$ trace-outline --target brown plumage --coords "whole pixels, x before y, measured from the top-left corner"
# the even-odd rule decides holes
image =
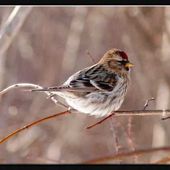
[[[124,99],[128,87],[130,68],[134,65],[129,62],[128,57],[124,51],[117,49],[112,49],[107,51],[98,63],[86,68],[81,70],[70,76],[68,80],[62,85],[57,87],[52,87],[40,89],[36,89],[32,91],[50,91],[64,98],[68,104],[68,105],[81,112],[84,113],[97,116],[98,117],[107,116],[113,112],[119,109]]]

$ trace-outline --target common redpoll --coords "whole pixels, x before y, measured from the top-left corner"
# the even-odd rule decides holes
[[[83,113],[91,115],[95,115],[97,117],[108,116],[114,111],[119,109],[124,99],[127,89],[129,82],[129,78],[130,68],[134,65],[129,62],[127,54],[123,51],[118,49],[112,49],[107,51],[98,63],[86,68],[79,71],[70,76],[67,81],[62,84],[64,85],[58,86],[39,89],[35,89],[32,91],[49,91],[62,97],[65,99],[69,106]]]

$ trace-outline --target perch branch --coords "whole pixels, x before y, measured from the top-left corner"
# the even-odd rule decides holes
[[[29,91],[29,89],[42,89],[42,87],[38,85],[34,84],[26,83],[17,83],[19,84],[15,84],[8,87],[1,91],[0,92],[0,97],[5,94],[11,90],[16,89],[24,89],[24,91]],[[64,108],[68,108],[69,107],[64,104],[60,102],[54,98],[55,94],[51,92],[44,92],[46,91],[42,92],[45,93],[48,97],[49,98],[56,104],[58,104],[64,107]]]
[[[112,113],[111,115],[108,116],[97,122],[96,123],[89,126],[86,129],[90,129],[104,122],[104,121],[113,116],[115,116],[115,113]],[[150,101],[156,100],[153,97],[151,99],[146,100],[143,110],[146,110],[147,107],[148,107]],[[131,115],[128,115],[128,116],[131,116]],[[126,114],[127,115],[127,114]],[[164,119],[165,119],[165,118]]]
[[[48,120],[56,117],[62,115],[69,113],[70,113],[74,110],[70,109],[67,109],[69,110],[63,112],[48,116],[33,122],[29,124],[22,127],[23,128],[18,129],[5,137],[1,140],[0,139],[0,144],[4,143],[5,142],[9,139],[17,134],[22,131],[36,125]],[[151,111],[119,111],[118,113],[118,111],[114,113],[115,115],[115,117],[124,116],[130,116],[128,115],[137,116],[153,116],[157,115],[158,116],[162,115],[162,110],[154,110],[156,111],[152,110],[153,111],[149,110]],[[170,110],[166,110],[166,114],[170,114]]]
[[[125,116],[159,116],[163,117],[160,119],[164,120],[168,120],[166,119],[170,118],[170,116],[167,115],[170,115],[170,110],[134,110],[132,111],[117,111],[113,113],[107,117],[94,124],[87,127],[87,129],[90,129],[95,126],[100,124],[110,117],[112,116],[116,117]]]
[[[131,111],[117,111],[113,113],[109,116],[105,118],[96,124],[99,124],[113,115],[115,116],[113,117],[128,116],[162,116],[164,120],[169,114],[170,116],[170,110],[135,110]],[[73,109],[71,109],[54,98],[54,94],[51,92],[42,92],[44,93],[56,104],[58,104],[66,108],[67,110],[67,111],[56,114],[49,116],[46,117],[33,122],[13,132],[9,135],[3,138],[0,142],[0,144],[6,141],[11,137],[26,129],[41,123],[47,120],[51,119],[60,115],[61,115],[65,114],[69,112],[70,114],[72,111],[76,111]],[[17,89],[19,88],[28,91],[30,91],[30,89],[41,89],[42,87],[38,85],[34,84],[26,83],[19,83],[10,86],[1,91],[0,92],[0,97],[8,92],[13,89]],[[86,128],[89,129],[92,127],[94,127],[94,125],[90,126]]]

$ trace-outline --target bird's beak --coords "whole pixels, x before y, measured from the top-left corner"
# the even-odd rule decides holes
[[[129,62],[125,64],[125,67],[130,68],[134,66],[134,64],[133,64]]]

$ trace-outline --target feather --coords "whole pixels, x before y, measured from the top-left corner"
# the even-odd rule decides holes
[[[94,65],[94,66],[87,70],[83,70],[83,72],[81,72],[77,73],[77,76],[73,76],[67,84],[70,88],[83,88],[96,90],[101,91],[112,91],[114,88],[116,84],[117,80],[117,76],[116,74],[112,72],[107,72],[109,71],[100,65]]]

